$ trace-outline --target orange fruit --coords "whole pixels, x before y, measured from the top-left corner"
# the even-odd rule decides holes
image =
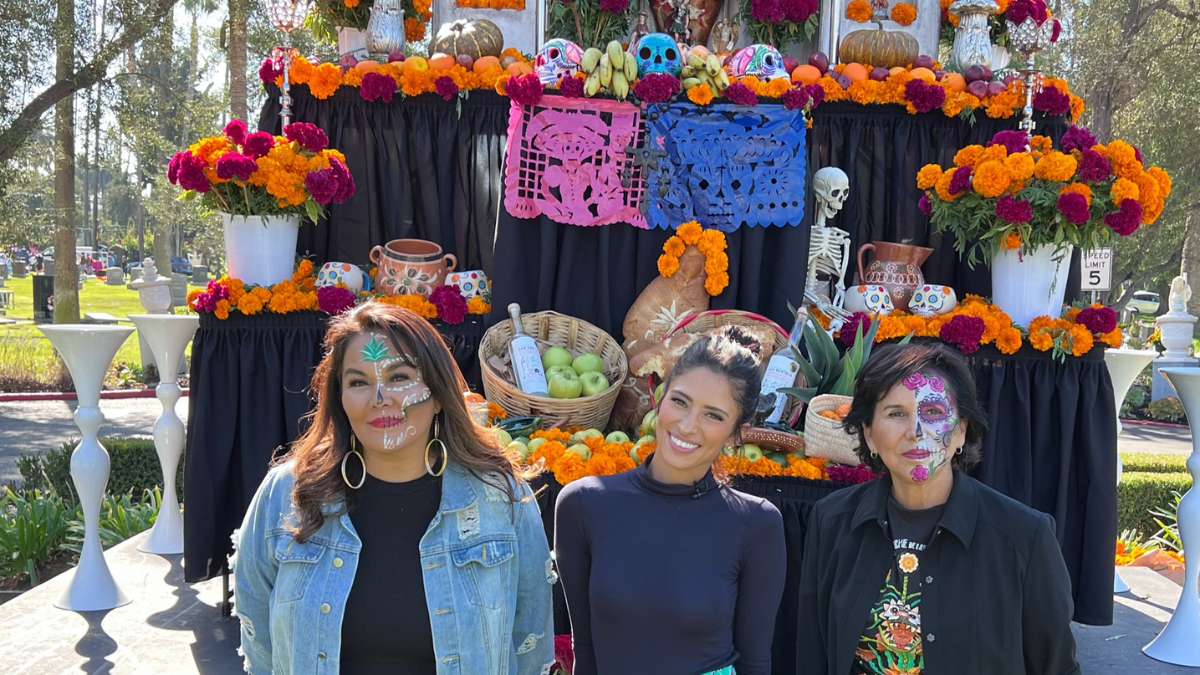
[[[703,59],[707,57],[711,52],[705,47],[701,45],[696,45],[689,48],[689,54],[694,54],[698,56]]]
[[[864,65],[857,63],[850,63],[843,69],[842,74],[849,78],[853,82],[857,82],[864,81],[868,79],[869,72]]]
[[[424,57],[414,56],[406,59],[402,64],[402,68],[405,70],[411,70],[415,72],[424,72],[429,70],[429,64]]]
[[[807,64],[802,64],[792,71],[790,79],[801,82],[806,85],[814,84],[818,82],[821,76],[820,71],[814,66]]]
[[[382,65],[373,60],[368,59],[366,60],[360,61],[355,65],[353,69],[364,73],[378,70]]]
[[[498,58],[494,56],[484,56],[474,62],[473,69],[475,73],[481,73],[489,68],[499,66],[500,62]]]
[[[933,72],[926,68],[915,68],[910,71],[912,76],[917,79],[920,79],[932,84],[936,83],[936,78]]]
[[[515,76],[527,73],[532,73],[533,71],[532,67],[527,63],[519,61],[518,62],[511,64],[506,70],[510,75]]]
[[[464,401],[472,403],[481,403],[485,402],[484,397],[477,393],[473,392],[468,392],[464,394]]]
[[[834,410],[836,414],[840,417],[844,417],[850,413],[851,405],[848,403],[842,403],[837,406]]]
[[[901,66],[893,67],[889,70],[889,77],[894,76],[902,72],[907,72],[908,68]]]
[[[441,53],[435,53],[429,60],[429,66],[434,70],[442,70],[451,68],[456,62],[455,58],[449,54]]]
[[[942,83],[948,85],[954,92],[963,92],[966,88],[966,82],[962,75],[955,73],[946,73],[941,80]]]

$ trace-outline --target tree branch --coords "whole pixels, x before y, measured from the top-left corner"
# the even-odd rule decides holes
[[[67,77],[57,81],[31,101],[13,120],[11,124],[0,132],[0,163],[8,162],[26,141],[31,133],[40,125],[42,116],[58,102],[80,90],[91,86],[104,77],[111,62],[139,41],[171,11],[179,0],[155,0],[141,20],[126,27],[125,31],[109,42],[99,51],[94,59]]]

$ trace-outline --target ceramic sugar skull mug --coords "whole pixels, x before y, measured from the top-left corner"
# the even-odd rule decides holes
[[[460,272],[455,272],[448,275],[445,284],[457,286],[464,298],[482,297],[490,294],[490,282],[483,270],[471,270]]]
[[[847,289],[845,297],[845,309],[851,312],[860,312],[885,316],[891,314],[895,308],[890,294],[887,288],[881,285],[860,285]]]
[[[315,283],[316,287],[336,286],[340,284],[355,293],[361,292],[365,284],[365,276],[361,269],[354,264],[339,262],[326,262],[320,269]]]
[[[915,290],[909,302],[909,309],[915,314],[926,317],[948,313],[958,305],[955,290],[948,286],[934,285],[923,285]]]

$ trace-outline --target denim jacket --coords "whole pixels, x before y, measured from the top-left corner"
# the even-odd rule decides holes
[[[546,675],[554,663],[552,585],[557,581],[537,504],[523,483],[517,493],[522,500],[511,506],[503,492],[485,483],[451,461],[444,472],[440,507],[419,544],[438,675]],[[256,675],[333,675],[339,672],[343,612],[357,568],[361,542],[341,504],[328,506],[326,523],[303,544],[294,540],[286,525],[293,517],[293,462],[271,469],[252,501],[240,532],[235,534],[235,610],[241,621],[241,640],[246,672]]]

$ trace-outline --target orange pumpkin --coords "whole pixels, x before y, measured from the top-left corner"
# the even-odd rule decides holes
[[[498,58],[494,56],[484,56],[474,62],[473,68],[475,73],[482,73],[490,67],[496,67],[500,65],[500,62]]]
[[[451,68],[456,62],[455,57],[445,53],[437,53],[429,58],[429,65],[432,70],[442,70]]]
[[[884,30],[880,28],[854,31],[845,36],[842,42],[839,55],[842,60],[848,62],[868,63],[887,68],[906,65],[912,62],[919,53],[919,44],[915,38],[904,32]]]
[[[442,25],[435,36],[432,47],[434,51],[447,53],[454,56],[468,54],[475,60],[485,56],[499,57],[503,49],[504,42],[502,32],[496,24],[486,19],[469,19],[456,21]]]

